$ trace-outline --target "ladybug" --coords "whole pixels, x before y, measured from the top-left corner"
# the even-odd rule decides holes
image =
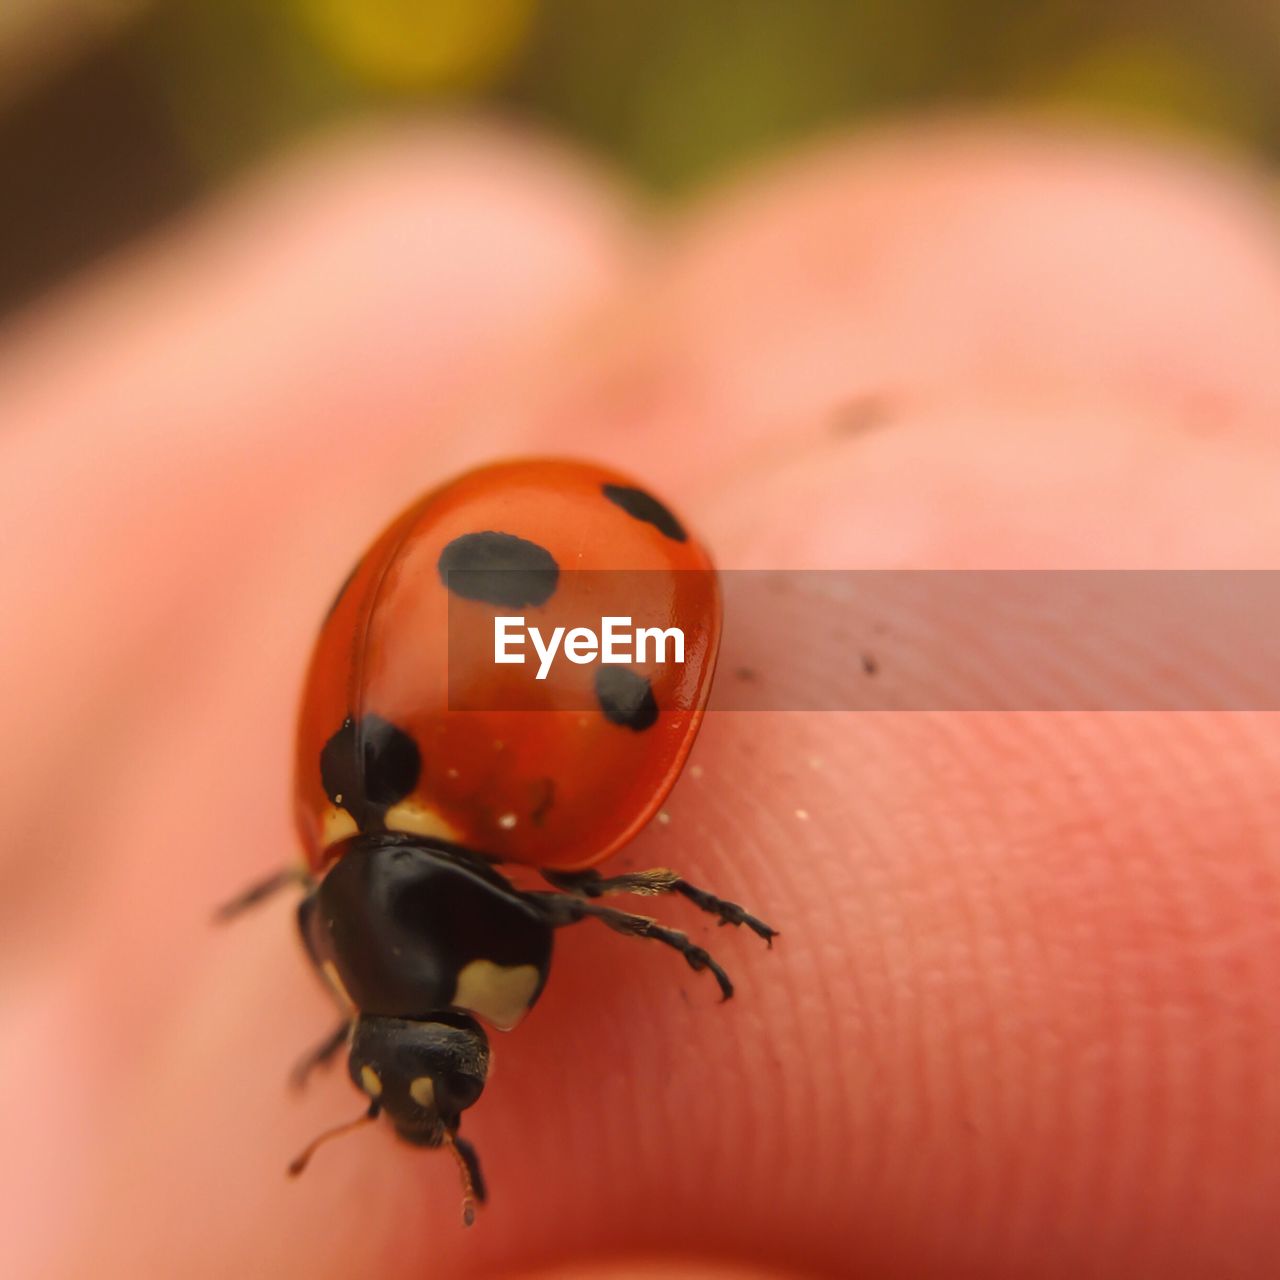
[[[344,583],[319,633],[305,682],[296,743],[294,806],[305,861],[256,885],[220,910],[224,918],[292,883],[304,889],[297,919],[305,949],[342,1013],[339,1024],[294,1069],[295,1084],[347,1046],[350,1078],[369,1101],[360,1119],[321,1135],[289,1167],[298,1174],[321,1141],[384,1114],[404,1141],[450,1149],[460,1165],[467,1223],[486,1193],[475,1151],[459,1133],[461,1115],[483,1092],[490,1055],[486,1029],[511,1030],[536,1002],[548,978],[555,930],[586,919],[675,948],[695,971],[710,971],[726,1000],[734,989],[722,968],[685,934],[598,901],[607,894],[678,894],[725,924],[744,925],[768,942],[776,931],[743,910],[662,869],[603,876],[593,868],[648,824],[671,789],[691,748],[709,695],[722,622],[718,583],[708,555],[665,504],[623,476],[597,465],[565,460],[519,460],[481,467],[427,494],[387,526]],[[652,619],[683,633],[683,662],[636,650],[632,662],[574,657],[536,676],[531,665],[495,661],[494,623],[520,618],[549,635],[608,617]],[[548,888],[520,888],[500,869],[504,863],[535,869]]]

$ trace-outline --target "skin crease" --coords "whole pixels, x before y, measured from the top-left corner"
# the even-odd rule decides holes
[[[729,1006],[668,952],[584,925],[561,935],[546,997],[519,1032],[497,1037],[490,1089],[463,1127],[483,1156],[494,1203],[463,1232],[452,1163],[364,1131],[321,1153],[297,1185],[282,1166],[314,1133],[360,1109],[340,1070],[293,1099],[284,1073],[332,1016],[300,955],[283,901],[222,932],[208,926],[211,905],[293,855],[287,773],[296,688],[314,628],[356,550],[416,491],[472,462],[518,452],[580,453],[639,474],[733,567],[1272,567],[1280,544],[1273,492],[1280,402],[1280,261],[1267,207],[1248,179],[1214,162],[1105,139],[989,123],[923,125],[826,145],[717,191],[673,225],[651,231],[607,180],[537,142],[477,128],[357,135],[323,145],[21,320],[0,347],[0,505],[8,618],[0,637],[9,729],[2,741],[7,836],[0,862],[0,1130],[7,1135],[0,1228],[14,1275],[564,1275],[833,1274],[867,1276],[1264,1276],[1276,1255],[1280,1104],[1277,722],[1260,714],[714,714],[667,809],[614,866],[673,865],[782,928],[772,953],[671,903],[653,910],[713,947],[739,985]]]

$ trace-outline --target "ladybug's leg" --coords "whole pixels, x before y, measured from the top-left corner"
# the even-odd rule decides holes
[[[475,1148],[458,1134],[455,1129],[451,1135],[452,1144],[460,1157],[466,1172],[466,1179],[470,1184],[472,1194],[478,1203],[485,1204],[488,1198],[486,1185]]]
[[[562,890],[594,899],[605,894],[624,892],[647,896],[676,893],[691,901],[702,910],[718,917],[720,924],[744,925],[770,944],[778,931],[746,912],[740,905],[717,897],[691,884],[669,869],[659,868],[651,870],[625,874],[605,878],[594,871],[568,872],[545,870],[540,873],[549,883]]]
[[[290,1086],[299,1091],[304,1087],[312,1071],[321,1066],[326,1066],[347,1042],[350,1031],[350,1022],[344,1021],[335,1027],[331,1033],[301,1056],[294,1065],[289,1076]]]
[[[291,1087],[301,1090],[314,1069],[328,1063],[347,1042],[352,1024],[352,1013],[349,1007],[343,1004],[332,984],[326,977],[319,957],[316,953],[310,926],[317,907],[317,896],[315,888],[312,884],[310,890],[297,906],[297,924],[302,941],[315,970],[342,1013],[342,1019],[327,1036],[302,1055],[294,1064],[289,1077]]]
[[[311,883],[309,875],[301,868],[296,866],[288,866],[253,884],[240,894],[219,906],[215,913],[215,920],[219,922],[229,920],[270,897],[279,891],[290,886],[309,888]]]
[[[651,918],[627,913],[566,894],[538,892],[521,893],[521,898],[537,909],[551,926],[560,927],[588,918],[597,919],[615,931],[626,935],[654,939],[682,953],[691,968],[696,971],[709,970],[715,978],[726,1001],[733,995],[733,985],[726,973],[705,949],[693,943],[685,934],[661,925]]]

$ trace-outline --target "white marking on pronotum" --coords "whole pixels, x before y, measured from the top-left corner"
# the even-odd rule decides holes
[[[355,1005],[343,982],[333,961],[325,960],[321,967],[323,975],[338,999],[346,1008],[354,1012]]]
[[[500,1030],[508,1030],[514,1027],[526,1011],[537,987],[539,974],[535,965],[503,966],[483,958],[467,964],[460,972],[452,1004],[479,1014]]]

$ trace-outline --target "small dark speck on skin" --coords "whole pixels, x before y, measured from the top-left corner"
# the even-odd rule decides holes
[[[884,425],[892,419],[892,404],[888,397],[881,393],[866,393],[852,398],[836,408],[831,418],[831,432],[840,437],[859,435]]]
[[[744,683],[754,683],[758,678],[757,672],[753,669],[749,667],[743,666],[735,669],[734,674],[735,678]]]
[[[878,660],[872,654],[864,652],[861,656],[861,661],[864,672],[869,676],[873,677],[878,674],[880,669]]]

